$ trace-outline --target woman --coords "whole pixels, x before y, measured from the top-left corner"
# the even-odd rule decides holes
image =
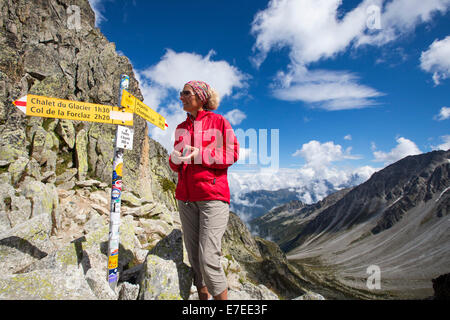
[[[184,240],[189,260],[194,272],[194,283],[197,288],[200,301],[210,299],[210,294],[217,300],[227,300],[227,283],[225,274],[220,264],[221,248],[221,240],[227,226],[229,213],[230,195],[227,176],[228,167],[238,160],[239,152],[239,145],[229,122],[222,116],[211,111],[217,109],[219,105],[219,97],[216,91],[203,81],[189,81],[180,93],[180,99],[187,114],[187,119],[176,127],[174,149],[169,158],[170,167],[178,173],[178,182],[175,196],[178,202]]]

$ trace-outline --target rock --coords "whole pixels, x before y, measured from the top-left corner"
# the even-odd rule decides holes
[[[75,129],[73,123],[73,121],[67,120],[60,120],[56,128],[56,131],[70,149],[73,149],[75,144],[75,138],[76,134]]]
[[[35,126],[34,134],[32,136],[32,157],[38,161],[41,165],[45,163],[50,159],[53,160],[50,152],[53,145],[53,138],[51,134],[46,131],[46,130],[39,126]]]
[[[275,243],[257,237],[253,237],[248,229],[238,216],[230,212],[229,220],[227,229],[222,240],[222,251],[225,257],[229,258],[231,256],[241,267],[245,272],[245,276],[248,280],[244,278],[245,282],[251,281],[253,283],[262,284],[274,292],[283,299],[291,299],[297,297],[306,292],[305,287],[307,284],[300,276],[294,267],[290,264],[285,255]]]
[[[0,167],[2,167],[9,166],[9,165],[11,162],[12,161],[0,160]]]
[[[58,185],[62,183],[66,182],[70,180],[77,174],[78,170],[75,168],[69,168],[61,174],[56,177],[56,179],[55,183]]]
[[[174,220],[172,214],[168,211],[166,211],[158,215],[158,217],[160,220],[165,222],[171,226],[174,224]]]
[[[91,205],[93,209],[95,209],[97,212],[106,216],[109,216],[110,212],[110,210],[109,210],[103,206],[95,204],[96,203],[92,203]]]
[[[10,185],[11,183],[11,174],[9,172],[5,172],[1,174],[0,175],[0,184],[6,184]]]
[[[31,216],[31,204],[30,200],[26,199],[24,196],[20,195],[21,196],[15,196],[11,197],[11,211],[7,213],[11,226],[12,227],[16,227],[15,226],[27,221]]]
[[[8,169],[8,171],[11,175],[11,182],[14,186],[21,179],[29,162],[29,161],[28,157],[19,157],[15,162],[11,163]]]
[[[147,234],[157,234],[163,237],[167,236],[171,231],[172,230],[171,226],[166,223],[166,222],[161,220],[147,219],[141,219],[143,218],[139,219],[140,224]]]
[[[84,232],[87,234],[91,233],[98,229],[103,227],[106,223],[105,219],[98,213],[95,211],[94,211],[89,219],[84,225]]]
[[[52,224],[51,217],[44,213],[15,226],[15,227],[0,234],[0,273],[14,273],[22,270],[29,266],[33,263],[40,260],[48,255],[48,253],[55,249],[49,238],[52,228]]]
[[[52,269],[56,272],[61,272],[61,270],[66,270],[71,266],[77,266],[82,265],[85,272],[92,268],[103,270],[107,264],[107,252],[109,235],[109,225],[106,221],[102,220],[102,225],[89,233],[74,240],[65,246],[52,252],[29,267],[26,271],[46,269]],[[135,245],[134,240],[134,232],[132,223],[127,219],[123,218],[121,223],[120,230],[119,259],[119,273],[133,260],[134,254],[133,254]]]
[[[77,133],[76,138],[76,155],[78,174],[78,178],[80,181],[84,180],[88,171],[87,147],[88,142],[87,138],[87,134],[85,130],[83,129]]]
[[[110,196],[106,195],[106,193],[102,191],[97,191],[95,192],[94,192],[89,195],[89,198],[99,204],[104,205],[108,205]]]
[[[88,284],[92,291],[99,300],[118,300],[118,295],[111,288],[106,278],[106,270],[101,271],[95,268],[90,268],[86,273],[85,278]]]
[[[95,175],[102,181],[110,181],[112,174],[112,162],[114,154],[114,131],[110,128],[98,128],[102,131],[96,142],[95,157],[97,159],[94,168]],[[124,160],[125,167],[129,168],[131,164]],[[128,184],[126,186],[128,190],[133,190]]]
[[[46,171],[42,176],[41,182],[48,183],[54,183],[56,180],[56,176],[54,171]]]
[[[325,298],[321,295],[313,292],[309,292],[305,294],[294,299],[292,300],[325,300]]]
[[[79,214],[75,216],[74,221],[75,222],[79,224],[84,224],[87,220],[87,215],[83,213],[81,214]]]
[[[192,273],[191,268],[184,263],[184,253],[182,239],[182,234],[180,230],[174,229],[168,236],[163,239],[149,252],[139,277],[140,290],[139,299],[143,300],[164,299],[188,299],[192,282]]]
[[[54,270],[44,269],[21,274],[0,274],[0,299],[9,300],[9,299],[20,300],[93,300],[97,299],[84,279],[83,271],[75,266],[73,266],[61,273],[55,273]]]
[[[57,188],[57,192],[60,199],[64,199],[66,198],[73,197],[75,193],[75,190],[67,190],[59,188]]]
[[[74,188],[75,186],[75,181],[72,180],[62,183],[59,184],[58,187],[59,188],[67,190],[70,190]]]
[[[39,163],[34,158],[30,158],[28,164],[27,163],[25,174],[33,178],[38,181],[42,181],[43,179],[41,173],[41,168]]]
[[[228,293],[228,299],[231,300],[280,300],[276,295],[263,285],[256,286],[250,283],[245,283],[241,290],[230,289]]]
[[[129,208],[130,207],[124,207],[124,213],[127,214],[134,215],[132,216],[137,217],[150,218],[154,216],[153,211],[156,205],[156,203],[149,203],[151,204],[146,204],[142,206]]]
[[[13,162],[20,157],[28,157],[28,154],[26,146],[26,135],[24,129],[18,129],[14,130],[4,130],[0,135],[0,160],[11,162]]]
[[[119,284],[118,289],[119,287],[119,300],[137,300],[139,293],[139,285],[132,284],[127,282],[122,282],[124,283]]]
[[[89,180],[87,180],[77,181],[75,184],[80,187],[91,187],[100,185],[100,181],[91,179]]]
[[[46,164],[45,169],[47,171],[54,171],[56,170],[56,166],[57,156],[56,152],[55,152],[51,150],[44,150],[41,158],[44,164],[45,163]]]
[[[142,204],[141,200],[131,193],[126,191],[123,191],[121,197],[122,204],[127,205],[133,207],[140,207]]]
[[[230,213],[229,218],[228,225],[222,240],[222,247],[224,255],[230,254],[232,256],[239,262],[248,261],[262,260],[257,243],[245,225],[239,218],[236,214]]]
[[[61,219],[59,209],[58,207],[59,203],[57,191],[55,186],[51,184],[45,184],[38,181],[30,180],[23,184],[23,189],[21,193],[25,198],[29,199],[32,203],[32,216],[36,216],[44,213],[49,215],[54,222],[54,228],[60,228]]]
[[[240,274],[241,270],[241,269],[238,263],[230,256],[231,260],[230,260],[226,257],[222,256],[221,259],[221,265],[224,271],[227,278],[228,288],[237,290],[241,290],[242,286],[242,282],[245,276],[246,275]]]
[[[15,196],[15,191],[13,187],[9,184],[5,183],[1,183],[0,186],[0,233],[5,231],[11,229],[11,223],[7,214],[8,211],[11,211],[12,207],[12,200]],[[30,213],[31,215],[31,210]]]
[[[165,260],[155,255],[148,255],[144,265],[142,280],[140,282],[139,300],[181,300],[180,287],[176,263],[170,260]]]

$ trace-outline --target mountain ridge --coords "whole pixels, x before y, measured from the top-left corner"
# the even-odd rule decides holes
[[[345,195],[321,211],[312,212],[313,218],[299,226],[296,235],[290,239],[282,238],[274,238],[283,250],[287,252],[288,260],[306,270],[318,281],[339,290],[345,287],[347,292],[364,292],[369,295],[379,295],[391,298],[425,298],[432,295],[431,279],[448,272],[450,267],[450,219],[445,218],[450,212],[450,151],[435,151],[407,157],[373,174],[371,178],[362,184],[349,190]],[[366,282],[369,276],[367,272],[373,266],[380,267],[381,276],[381,290],[368,290]],[[283,235],[284,226],[281,224],[270,227]],[[260,224],[274,213],[269,213],[257,220]],[[293,220],[286,219],[283,223],[288,226]],[[294,234],[291,229],[287,234]]]

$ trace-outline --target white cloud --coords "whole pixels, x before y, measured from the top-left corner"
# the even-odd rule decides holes
[[[337,13],[341,0],[327,0],[323,1],[311,0],[271,0],[267,9],[257,13],[252,23],[251,31],[256,37],[254,49],[257,53],[254,59],[255,64],[259,65],[263,62],[270,50],[285,47],[291,47],[290,55],[291,61],[304,65],[326,58],[332,57],[337,53],[346,49],[352,40],[366,29],[366,14],[365,9],[367,1],[350,12],[339,22],[337,18]]]
[[[372,141],[371,144],[371,150],[374,151],[375,151],[377,147],[376,146],[375,142]]]
[[[169,126],[165,131],[152,125],[149,125],[149,133],[151,137],[159,142],[167,149],[169,153],[172,152],[176,126],[186,119],[186,113],[183,109],[178,97],[178,93],[183,87],[185,83],[191,80],[202,80],[206,82],[216,89],[221,96],[231,96],[235,89],[245,89],[247,85],[248,76],[229,64],[225,61],[214,61],[211,57],[215,54],[212,50],[204,57],[198,54],[185,52],[177,53],[169,49],[158,63],[144,70],[135,70],[135,75],[140,84],[141,91],[144,97],[144,102],[149,106],[164,116]],[[243,117],[236,110],[232,115],[236,121]]]
[[[237,125],[239,124],[247,117],[245,113],[238,109],[233,109],[225,114],[224,117],[233,125]]]
[[[420,60],[420,65],[423,70],[428,72],[433,73],[433,80],[436,85],[439,85],[441,80],[446,79],[450,77],[450,36],[448,36],[442,40],[436,40],[432,43],[427,51],[422,52]]]
[[[394,0],[389,2],[382,0],[365,0],[343,16],[340,13],[342,0],[271,0],[267,8],[257,13],[252,23],[251,33],[257,38],[253,47],[254,55],[251,60],[259,67],[271,51],[288,47],[290,62],[287,72],[280,72],[276,78],[277,85],[273,93],[279,99],[312,103],[328,110],[336,110],[360,108],[376,104],[375,98],[383,94],[374,89],[359,83],[359,79],[349,72],[326,71],[312,72],[306,69],[313,63],[327,59],[334,58],[339,54],[366,44],[380,46],[392,41],[413,30],[418,24],[430,21],[435,12],[445,13],[450,5],[450,0]],[[379,20],[380,26],[374,29],[370,22],[375,18]],[[374,17],[369,8],[378,8],[379,17]],[[315,80],[311,80],[306,76],[312,76]],[[280,82],[283,77],[288,81]]]
[[[345,136],[344,135],[344,140],[352,141],[350,140],[352,140],[352,136],[349,134]]]
[[[332,162],[339,161],[347,159],[359,159],[362,157],[354,155],[351,155],[351,147],[347,148],[344,152],[341,145],[335,145],[332,141],[323,143],[313,140],[303,145],[301,149],[296,150],[293,156],[299,156],[303,157],[306,161],[305,167],[312,168],[319,173],[322,169],[326,169]]]
[[[293,155],[303,157],[307,163],[296,169],[288,168],[270,169],[248,170],[250,171],[232,170],[229,171],[229,183],[232,196],[232,203],[247,205],[251,205],[238,197],[242,194],[258,190],[268,190],[273,191],[288,188],[297,192],[300,200],[306,203],[312,203],[321,200],[331,192],[346,187],[354,186],[366,181],[378,169],[368,166],[353,168],[339,168],[332,163],[348,159],[360,159],[360,156],[351,155],[351,146],[344,151],[342,147],[331,142],[321,143],[312,139],[310,142],[303,144],[301,149],[297,150]]]
[[[367,86],[358,83],[359,78],[354,74],[347,72],[342,72],[322,70],[309,71],[305,68],[300,66],[290,66],[288,73],[281,71],[277,74],[276,81],[273,87],[273,95],[279,99],[290,101],[296,101],[300,100],[311,104],[312,106],[328,110],[338,110],[362,108],[377,104],[374,98],[384,95],[383,94]]]
[[[434,119],[439,121],[446,120],[450,118],[450,107],[442,107],[439,114],[438,115],[434,117]]]
[[[186,82],[193,80],[201,80],[206,82],[216,89],[222,97],[231,95],[234,88],[244,88],[247,86],[246,81],[249,76],[243,73],[237,68],[224,61],[215,61],[211,59],[215,53],[212,49],[205,57],[198,54],[185,52],[177,53],[169,48],[159,63],[142,71],[142,75],[154,82],[165,88],[181,90]]]
[[[396,40],[402,36],[411,32],[419,25],[431,21],[435,14],[445,14],[450,5],[450,0],[399,0],[387,1],[377,1],[380,8],[382,2],[384,7],[381,13],[380,19],[381,23],[381,28],[375,32],[366,32],[358,36],[355,43],[355,46],[366,44],[381,46]]]
[[[376,151],[374,149],[373,154],[375,159],[372,161],[380,162],[384,162],[385,167],[386,166],[399,160],[407,156],[420,154],[422,153],[414,142],[410,140],[403,137],[398,137],[400,138],[396,139],[397,144],[390,152]]]
[[[450,149],[450,135],[445,135],[440,137],[443,142],[443,143],[437,146],[432,146],[432,149],[435,150],[442,150],[446,151]]]
[[[105,9],[104,6],[104,2],[107,1],[112,1],[110,0],[89,0],[90,5],[95,14],[95,26],[98,27],[99,27],[102,22],[108,20],[103,16],[102,11],[106,10]]]
[[[175,130],[177,125],[186,120],[186,113],[182,109],[181,103],[176,103],[172,102],[165,107],[164,108],[160,108],[159,113],[164,116],[169,126],[164,131],[157,127],[151,124],[149,126],[149,133],[152,138],[157,141],[163,146],[167,149],[168,153],[172,152],[175,139]]]
[[[309,204],[321,200],[325,197],[333,190],[357,185],[366,181],[378,169],[368,166],[350,169],[339,169],[335,167],[329,167],[320,172],[316,171],[310,167],[304,166],[298,169],[286,168],[281,168],[274,172],[269,170],[262,170],[259,172],[248,172],[228,171],[230,191],[232,196],[232,203],[236,203],[246,205],[250,205],[239,198],[239,195],[252,191],[263,190],[268,190],[273,191],[281,189],[288,188],[297,192],[300,200]]]

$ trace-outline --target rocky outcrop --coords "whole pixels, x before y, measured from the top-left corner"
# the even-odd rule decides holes
[[[6,0],[0,2],[0,231],[0,295],[2,299],[20,298],[41,299],[101,299],[137,297],[136,285],[127,282],[127,290],[116,293],[108,292],[105,272],[112,170],[113,144],[115,129],[113,125],[25,116],[11,102],[28,93],[65,99],[111,105],[116,105],[120,74],[128,74],[130,78],[129,91],[142,100],[141,94],[130,63],[127,58],[117,54],[113,43],[109,42],[94,25],[94,14],[87,0],[63,1],[48,0],[35,2]],[[158,143],[148,137],[147,122],[140,117],[134,116],[134,150],[125,152],[124,163],[121,239],[119,266],[120,272],[126,275],[126,271],[144,262],[148,250],[172,231],[175,225],[174,216],[176,209],[173,188],[176,178],[169,168],[167,151]],[[72,20],[78,11],[80,20]],[[128,201],[136,198],[138,202]]]
[[[251,283],[258,283],[263,285],[275,293],[282,299],[292,299],[300,296],[310,291],[311,283],[307,282],[293,265],[288,262],[285,255],[275,243],[252,235],[246,226],[237,215],[230,213],[228,227],[224,235],[222,242],[222,249],[224,256],[230,260],[235,260],[241,267],[242,272],[240,282],[245,282],[241,279],[247,279]],[[229,280],[229,285],[233,282]],[[239,289],[243,290],[241,286]]]
[[[67,188],[77,181],[93,178],[110,184],[112,173],[113,142],[115,131],[115,125],[24,116],[11,102],[28,93],[65,99],[111,105],[117,105],[118,87],[121,73],[130,75],[129,91],[142,100],[139,87],[128,59],[116,53],[114,44],[109,42],[94,25],[94,15],[87,1],[47,1],[34,3],[25,1],[1,1],[0,37],[0,79],[2,90],[0,100],[0,173],[10,172],[13,185],[18,189],[26,176],[45,183],[65,183]],[[175,176],[167,165],[167,151],[148,137],[147,122],[140,117],[134,116],[134,150],[125,152],[124,188],[129,192],[149,201],[158,198],[171,210],[177,209],[172,190],[166,186],[176,182]],[[68,6],[75,6],[80,9],[81,18],[79,27],[73,29],[70,24],[73,13]],[[60,176],[73,169],[77,173],[68,179]],[[29,163],[28,171],[23,168],[27,159]],[[24,160],[16,163],[19,158]]]

